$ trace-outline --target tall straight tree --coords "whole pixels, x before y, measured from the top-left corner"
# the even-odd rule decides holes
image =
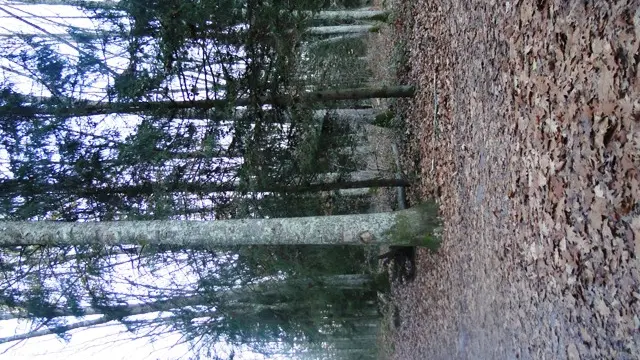
[[[12,246],[29,245],[93,245],[97,246],[112,245],[167,245],[200,248],[213,248],[221,246],[256,245],[366,245],[379,244],[402,245],[428,245],[439,240],[440,232],[440,223],[436,204],[426,204],[421,206],[395,212],[370,214],[290,218],[225,220],[221,221],[149,221],[85,222],[77,223],[40,221],[36,222],[21,222],[1,221],[0,226],[3,230],[0,236],[0,245]]]

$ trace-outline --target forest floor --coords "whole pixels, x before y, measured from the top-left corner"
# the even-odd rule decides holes
[[[420,249],[417,260],[418,275],[413,282],[394,287],[394,301],[400,312],[401,324],[390,337],[390,358],[400,359],[640,359],[640,47],[640,6],[632,1],[591,2],[540,0],[499,1],[465,0],[416,0],[396,2],[395,36],[385,43],[403,44],[408,50],[403,82],[417,85],[417,95],[403,106],[406,115],[405,170],[414,177],[410,200],[436,198],[445,224],[443,245],[435,255]]]

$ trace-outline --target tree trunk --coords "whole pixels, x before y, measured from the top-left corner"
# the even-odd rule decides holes
[[[312,92],[306,93],[303,100],[310,102],[318,102],[342,100],[356,100],[376,98],[391,98],[412,97],[415,92],[415,88],[412,86],[405,85],[403,86],[393,86],[371,87],[363,88],[341,89]]]
[[[320,40],[311,41],[303,45],[306,49],[311,49],[322,46],[338,44],[339,43],[346,40],[362,38],[367,33],[351,33],[353,34],[342,35]]]
[[[377,116],[384,114],[384,112],[377,109],[369,108],[338,108],[334,109],[322,109],[313,111],[313,117],[316,119],[322,119],[328,114],[334,116],[340,121],[367,124],[371,124]],[[65,111],[75,117],[75,114],[82,115],[88,112],[88,115],[95,115],[94,111],[101,111],[101,114],[116,113],[125,114],[143,111],[137,104],[117,104],[113,109],[109,109],[111,104],[94,101],[88,101],[69,99],[64,99],[69,103],[76,107],[83,107],[83,109],[69,110]],[[185,103],[195,103],[191,108],[179,105],[179,115],[185,118],[202,119],[221,118],[220,114],[216,113],[215,108],[216,100],[214,100],[207,105],[215,105],[202,107],[198,105],[198,101],[185,101]],[[38,111],[38,106],[25,106],[22,111],[13,111],[10,108],[5,110],[7,114],[28,114],[29,112],[40,115],[49,115],[50,113]],[[46,108],[46,104],[55,102],[54,98],[48,97],[25,96],[24,99],[28,102],[38,104]],[[165,102],[148,103],[142,107],[154,108],[154,106],[159,109],[163,107],[171,110],[175,110],[171,105],[179,102],[167,101]],[[246,109],[235,109],[228,119],[230,126],[235,121],[243,117],[246,112]],[[0,114],[4,113],[2,107],[0,107]],[[182,91],[180,90],[170,90],[170,92],[175,91]]]
[[[386,213],[290,218],[207,221],[138,221],[82,222],[77,223],[45,221],[25,222],[16,222],[10,221],[0,222],[0,246],[33,245],[41,244],[70,245],[141,245],[145,244],[179,246],[190,248],[214,248],[224,246],[254,245],[361,245],[382,244],[405,245],[427,245],[439,241],[441,224],[438,215],[438,206],[434,203],[428,203],[421,206],[399,211]]]
[[[373,25],[338,25],[336,26],[326,26],[310,27],[306,29],[306,33],[313,35],[332,35],[355,34],[359,34],[374,33],[379,31],[379,26]],[[16,31],[15,33],[5,34],[0,34],[0,37],[6,38],[15,36],[36,37],[44,37],[56,39],[62,42],[68,42],[76,40],[70,33],[44,33],[24,32]],[[88,31],[84,36],[85,39],[98,40],[103,38],[108,35]],[[205,39],[205,35],[195,37]],[[152,37],[152,33],[147,36]]]
[[[321,20],[332,20],[336,21],[359,20],[370,20],[387,21],[388,17],[390,13],[387,11],[364,9],[349,10],[329,11],[321,11],[314,15],[312,19]]]
[[[307,29],[307,33],[313,35],[331,35],[354,34],[358,34],[374,32],[378,32],[379,27],[374,25],[340,25],[338,26],[329,26],[311,27]]]
[[[372,124],[378,115],[379,116],[384,113],[378,109],[374,109],[339,109],[317,110],[314,112],[314,116],[318,118],[324,117],[326,115],[334,116],[339,121],[346,124]]]
[[[339,173],[320,174],[319,180],[309,183],[296,185],[260,184],[249,184],[246,189],[241,188],[238,181],[230,181],[226,183],[193,183],[189,182],[162,184],[146,182],[135,185],[119,185],[78,189],[77,195],[90,197],[108,194],[122,194],[130,196],[150,195],[159,191],[168,193],[177,192],[202,193],[231,192],[245,191],[249,192],[302,193],[376,187],[410,186],[409,182],[405,179],[391,178],[380,178],[378,172],[372,171],[360,171],[345,175],[344,180]],[[0,182],[0,194],[17,194],[24,193],[23,189],[33,186],[30,181],[8,179]],[[43,184],[37,189],[42,193],[65,193],[65,184]]]
[[[331,109],[313,110],[313,116],[314,120],[323,120],[328,115],[334,117],[339,122],[347,124],[372,124],[378,115],[379,116],[385,114],[385,112],[371,108],[364,109],[348,108],[339,108],[335,109]],[[246,110],[242,109],[239,109],[234,112],[232,119],[240,119],[245,114]]]
[[[215,309],[213,314],[208,310],[198,311],[196,316],[224,316],[229,311],[244,314],[256,314],[264,310],[283,310],[299,306],[306,306],[295,301],[289,302],[280,302],[273,304],[264,304],[256,301],[261,295],[294,294],[312,287],[319,287],[318,291],[325,288],[333,290],[349,290],[365,288],[372,284],[372,277],[362,274],[352,274],[350,275],[335,275],[316,278],[297,278],[281,280],[274,280],[237,289],[230,289],[216,292],[213,298],[201,295],[177,296],[166,299],[137,304],[107,306],[98,308],[90,307],[81,308],[83,316],[96,315],[103,315],[97,319],[77,322],[5,337],[0,337],[0,344],[54,334],[60,334],[76,329],[85,328],[102,324],[112,321],[121,321],[128,317],[159,312],[165,312],[187,307],[204,306]],[[20,318],[33,318],[32,314],[19,310],[0,314],[0,320],[4,320]],[[66,308],[50,309],[49,315],[50,319],[61,317],[78,315]],[[15,304],[14,307],[26,306],[26,304]],[[225,310],[218,311],[219,306]],[[171,322],[171,317],[165,319]]]
[[[216,108],[223,108],[229,105],[228,100],[211,100],[142,102],[136,103],[102,103],[98,104],[88,101],[79,101],[68,106],[48,109],[36,106],[27,106],[6,108],[0,107],[0,115],[13,116],[52,115],[67,116],[90,116],[120,113],[132,113],[147,112],[157,110],[170,110],[195,109],[204,111]],[[263,96],[258,99],[258,103],[265,104],[271,104],[285,106],[295,102],[312,103],[342,100],[358,100],[374,98],[389,98],[412,97],[416,91],[413,86],[403,85],[405,86],[389,86],[341,89],[309,92],[297,97],[285,96]],[[251,99],[243,98],[235,101],[235,106],[246,106],[251,104]]]
[[[361,8],[363,9],[328,11],[321,11],[314,14],[308,11],[302,12],[298,12],[298,15],[304,14],[316,20],[332,20],[336,21],[359,20],[370,20],[386,21],[389,15],[389,11],[376,10],[372,10],[368,8]],[[86,7],[98,7],[105,10],[109,9],[113,10],[119,7],[118,2],[106,0],[102,1],[61,0],[20,0],[19,2],[23,4],[38,5],[54,5]],[[91,18],[91,15],[81,16],[57,15],[46,16],[25,15],[20,17],[28,18],[32,17],[43,18],[61,19],[78,18]]]
[[[256,295],[270,295],[289,292],[293,293],[305,288],[311,287],[324,288],[335,290],[352,290],[363,289],[373,284],[371,276],[363,274],[347,274],[343,275],[334,275],[315,278],[296,278],[280,280],[273,280],[236,289],[222,290],[215,292],[216,301],[227,306],[232,306],[236,304],[245,304],[249,306],[269,306],[264,304],[253,301]],[[170,297],[164,300],[159,300],[136,304],[107,306],[100,308],[95,308],[90,306],[82,307],[82,316],[99,315],[108,315],[119,318],[157,312],[163,312],[185,307],[204,306],[214,306],[213,300],[205,296],[199,295],[187,295]],[[0,320],[23,318],[32,318],[32,315],[21,310],[0,313]],[[50,309],[49,315],[53,317],[75,316],[71,309],[65,308]],[[28,305],[17,303],[11,307],[25,307]],[[281,307],[286,304],[277,304]]]

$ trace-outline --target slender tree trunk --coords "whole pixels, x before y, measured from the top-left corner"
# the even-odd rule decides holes
[[[378,187],[410,186],[409,182],[405,179],[391,178],[380,178],[378,172],[372,171],[361,171],[348,174],[343,178],[341,174],[335,173],[321,174],[319,180],[309,183],[296,185],[260,184],[249,184],[247,188],[242,188],[237,180],[224,183],[188,183],[190,182],[162,184],[148,182],[135,185],[120,185],[78,189],[76,195],[89,197],[109,194],[123,194],[129,196],[150,195],[159,191],[170,193],[175,192],[204,193],[249,191],[250,192],[301,193],[363,188]],[[14,194],[23,193],[23,189],[32,186],[31,181],[11,180],[0,181],[0,194]],[[37,189],[43,193],[63,193],[68,190],[65,184],[43,184]]]
[[[308,49],[312,49],[317,47],[338,44],[344,41],[354,39],[359,39],[364,37],[368,33],[352,33],[350,34],[342,35],[320,40],[310,41],[304,44],[303,46]]]
[[[63,245],[95,245],[100,246],[121,244],[142,245],[146,244],[180,246],[190,248],[214,248],[224,246],[253,245],[363,245],[371,244],[427,245],[433,241],[438,241],[440,234],[440,222],[436,203],[429,203],[421,206],[399,211],[386,213],[288,218],[209,221],[135,221],[83,222],[75,223],[46,221],[26,222],[0,222],[0,246],[48,244]]]
[[[390,13],[387,11],[364,9],[349,10],[329,11],[321,11],[313,16],[313,19],[320,20],[332,20],[336,21],[359,20],[370,20],[387,21],[388,17]]]
[[[306,33],[313,35],[332,35],[355,34],[359,34],[374,33],[379,31],[379,26],[368,24],[370,25],[348,25],[326,26],[310,27],[306,29]],[[70,42],[76,40],[73,36],[67,33],[62,33],[58,32],[54,33],[40,33],[15,31],[15,33],[5,34],[0,34],[2,38],[17,36],[36,37],[45,37],[55,39],[64,42]],[[85,36],[85,39],[96,40],[104,38],[108,34],[99,34],[89,30]],[[204,34],[196,37],[204,39],[207,37]],[[147,36],[152,37],[151,32]]]
[[[339,109],[317,110],[314,112],[314,116],[318,118],[323,117],[326,115],[334,116],[339,121],[343,123],[350,124],[372,124],[378,115],[384,114],[379,110],[375,109],[371,108],[372,109]]]
[[[332,20],[336,21],[359,20],[371,20],[386,21],[389,15],[389,11],[376,10],[372,10],[368,8],[360,8],[362,9],[348,10],[326,11],[321,11],[314,14],[311,12],[298,12],[298,15],[305,14],[317,20]],[[84,7],[99,7],[102,9],[117,9],[120,4],[116,1],[111,1],[107,0],[101,1],[65,0],[20,0],[16,3],[35,5],[62,5]],[[80,18],[86,18],[88,17],[63,15],[49,16],[42,17],[57,19]],[[33,15],[22,16],[26,18],[34,17]]]
[[[132,103],[103,103],[97,104],[87,101],[80,101],[66,107],[56,107],[55,110],[34,106],[4,108],[0,106],[0,115],[13,116],[52,115],[69,116],[89,116],[119,113],[132,113],[147,112],[157,110],[170,110],[193,109],[204,111],[216,108],[222,108],[229,105],[228,100],[211,100],[146,102]],[[306,93],[298,97],[282,96],[277,97],[267,96],[261,97],[258,102],[264,104],[286,105],[296,102],[312,103],[342,100],[358,100],[374,98],[389,98],[412,97],[416,91],[413,86],[403,85],[405,86],[388,86],[329,90]],[[251,101],[245,98],[236,100],[235,105],[240,106],[250,105]]]
[[[331,35],[354,34],[360,34],[367,33],[378,32],[379,27],[375,25],[340,25],[338,26],[330,26],[312,27],[307,29],[307,33],[313,35]]]
[[[348,108],[337,108],[335,109],[325,109],[313,111],[313,118],[316,120],[323,120],[328,115],[334,117],[338,121],[347,124],[369,124],[373,123],[376,117],[385,113],[377,109],[369,108],[364,109]],[[242,109],[238,109],[232,116],[233,120],[240,119],[245,114],[246,110]]]
[[[314,102],[318,102],[344,100],[356,100],[376,98],[393,98],[412,97],[415,92],[415,88],[412,86],[405,85],[403,86],[393,86],[371,87],[364,88],[342,89],[311,92],[307,93],[304,98],[305,101]]]
[[[117,315],[103,315],[97,319],[81,321],[66,325],[61,325],[39,330],[32,331],[0,338],[0,344],[16,341],[25,340],[55,334],[62,334],[72,330],[88,328],[114,321],[121,321],[125,317],[136,315],[132,312],[131,314],[127,313],[127,305],[120,308],[121,313]],[[278,309],[290,304],[284,304],[285,306],[278,305],[269,305],[244,303],[236,307],[231,307],[235,310],[244,312],[248,309],[255,313],[265,309]],[[164,311],[169,311],[176,308],[176,306],[167,306],[138,313],[138,315],[146,314]],[[204,311],[197,314],[200,316],[219,316],[222,314]],[[175,321],[175,317],[164,317],[159,320],[169,323]],[[139,321],[155,321],[155,319],[146,319],[144,320],[136,320]],[[12,317],[3,316],[6,319],[12,319]],[[60,316],[74,316],[70,314]],[[131,321],[126,322],[131,324]],[[201,305],[201,303],[194,305]]]
[[[335,116],[340,121],[371,124],[376,117],[384,113],[377,109],[369,108],[332,108],[316,110],[312,113],[315,119],[323,119],[327,114]],[[118,108],[108,109],[111,104],[94,101],[86,101],[70,99],[64,99],[69,103],[75,103],[74,106],[83,108],[74,111],[79,115],[86,112],[101,111],[101,113],[135,113],[141,111],[139,106],[135,104],[128,104],[129,106],[113,105],[121,108],[120,112]],[[200,119],[203,118],[210,119],[222,116],[215,111],[215,106],[205,107],[198,106],[199,101],[185,101],[185,103],[196,103],[192,108],[179,105],[180,109],[179,116],[186,118]],[[47,103],[53,103],[55,99],[48,97],[24,96],[26,101],[45,107]],[[37,106],[30,106],[14,111],[11,109],[5,109],[5,113],[26,114],[29,112],[41,115],[47,115],[47,112],[38,111]],[[233,112],[228,120],[230,126],[235,121],[243,117],[246,112],[246,109],[238,109]],[[164,107],[170,110],[176,110],[170,106],[177,102],[157,102],[146,105],[142,105],[151,108],[155,105],[159,108]],[[73,116],[74,110],[65,110]],[[0,107],[0,114],[4,113],[2,107]],[[216,105],[215,101],[208,105]]]
[[[364,196],[370,193],[371,189],[372,188],[354,188],[352,189],[342,189],[338,190],[338,194],[341,196],[348,197],[357,197]],[[333,194],[333,192],[324,192],[323,195],[329,195]]]
[[[311,286],[315,288],[326,288],[332,290],[349,290],[364,289],[373,284],[371,276],[363,274],[346,274],[344,275],[334,275],[315,278],[296,278],[280,280],[274,280],[247,286],[243,288],[217,291],[215,295],[216,301],[227,306],[234,306],[234,304],[245,304],[249,306],[266,306],[268,305],[255,302],[255,296],[270,295],[289,292],[293,293],[298,291],[302,288],[307,288]],[[201,306],[214,306],[213,300],[205,296],[199,295],[189,295],[185,296],[174,296],[164,300],[151,301],[138,304],[108,306],[97,308],[88,306],[81,309],[82,316],[99,315],[107,315],[113,318],[120,318],[157,312],[162,312],[185,307]],[[0,313],[0,320],[23,318],[30,318],[34,316],[21,310]],[[67,316],[76,316],[69,308],[58,308],[50,310],[49,315],[53,318]],[[18,303],[13,307],[25,307],[28,305]],[[280,304],[277,306],[284,306],[287,304]]]

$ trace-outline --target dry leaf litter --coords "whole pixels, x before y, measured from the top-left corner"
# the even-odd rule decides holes
[[[408,107],[409,138],[405,147],[405,167],[418,174],[412,193],[413,202],[429,198],[438,198],[445,223],[444,245],[436,256],[421,249],[417,260],[418,276],[412,284],[395,287],[394,294],[403,321],[393,336],[393,359],[640,359],[640,113],[640,5],[634,1],[419,1],[397,3],[399,35],[410,46],[409,69],[405,80],[416,85],[418,92]]]

